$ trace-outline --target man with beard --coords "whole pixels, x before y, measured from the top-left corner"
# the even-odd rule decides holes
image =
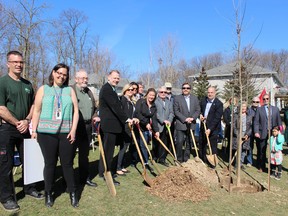
[[[89,158],[88,160],[90,144],[92,137],[92,123],[93,125],[101,120],[96,114],[96,105],[94,97],[92,91],[87,87],[88,81],[88,76],[86,70],[80,69],[76,74],[75,81],[76,83],[72,86],[75,91],[78,100],[79,112],[79,119],[76,133],[75,152],[78,147],[78,162],[79,168],[80,184],[85,184],[88,186],[95,187],[98,185],[91,181],[89,174]]]

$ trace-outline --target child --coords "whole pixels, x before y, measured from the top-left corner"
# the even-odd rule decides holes
[[[280,133],[280,128],[277,126],[272,129],[272,136],[270,137],[270,141],[271,159],[271,172],[270,177],[275,177],[276,180],[280,180],[282,172],[282,165],[283,157],[282,153],[284,140],[284,136]],[[277,172],[276,170],[277,168]]]

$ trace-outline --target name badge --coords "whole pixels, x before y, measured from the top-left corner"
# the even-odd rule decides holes
[[[62,118],[62,113],[60,109],[58,109],[56,113],[56,118],[57,120],[61,120]]]

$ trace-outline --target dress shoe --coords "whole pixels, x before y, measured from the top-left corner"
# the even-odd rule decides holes
[[[88,186],[93,187],[97,187],[98,186],[97,183],[93,182],[89,179],[87,179],[85,184]]]
[[[2,205],[5,211],[10,212],[14,212],[19,210],[20,208],[19,206],[14,200],[10,199],[5,202],[1,202]]]
[[[45,206],[47,206],[49,208],[53,206],[54,202],[54,200],[51,192],[45,192]]]
[[[79,202],[75,192],[71,192],[70,195],[71,205],[75,208],[79,207]]]
[[[45,196],[41,193],[35,190],[33,190],[27,193],[24,194],[27,195],[35,199],[40,200],[45,198]]]
[[[120,182],[118,181],[114,178],[113,177],[113,182],[115,186],[120,186]]]
[[[165,161],[159,161],[159,165],[160,164],[164,166],[169,167],[169,163],[168,163]]]
[[[154,172],[154,170],[149,164],[145,164],[146,170],[147,168],[150,172]]]
[[[114,178],[112,178],[113,180],[113,184],[116,186],[120,186],[120,182],[118,181]],[[106,181],[105,177],[103,177],[103,180]]]

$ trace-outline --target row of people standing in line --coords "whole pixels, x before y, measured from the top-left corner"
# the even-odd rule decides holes
[[[257,157],[256,166],[259,172],[262,172],[266,170],[266,154],[268,138],[269,131],[270,129],[272,139],[273,131],[278,131],[282,130],[282,123],[279,110],[278,108],[269,104],[269,95],[267,94],[263,96],[264,106],[259,106],[261,100],[257,97],[253,98],[251,107],[247,110],[247,103],[242,103],[242,112],[241,110],[242,118],[242,146],[241,161],[242,165],[241,168],[245,170],[244,161],[246,155],[247,157],[247,167],[251,167],[253,163],[253,153],[254,143],[256,140],[257,153]],[[226,153],[229,148],[230,142],[231,118],[231,104],[232,100],[230,100],[230,105],[224,111],[223,119],[226,124],[226,130],[225,134],[228,143],[226,151]],[[233,137],[233,155],[237,148],[238,117],[238,113],[234,111],[235,115],[234,114]],[[284,140],[283,138],[283,142],[279,140],[279,145],[282,146],[276,149],[282,152]],[[282,140],[282,136],[285,137],[281,133],[277,134],[277,139]],[[281,162],[277,161],[278,165],[282,163],[283,156]],[[281,167],[279,173],[280,178],[281,176]],[[270,115],[270,122],[268,120]],[[282,155],[282,153],[278,153]],[[270,147],[271,149],[271,142]]]

